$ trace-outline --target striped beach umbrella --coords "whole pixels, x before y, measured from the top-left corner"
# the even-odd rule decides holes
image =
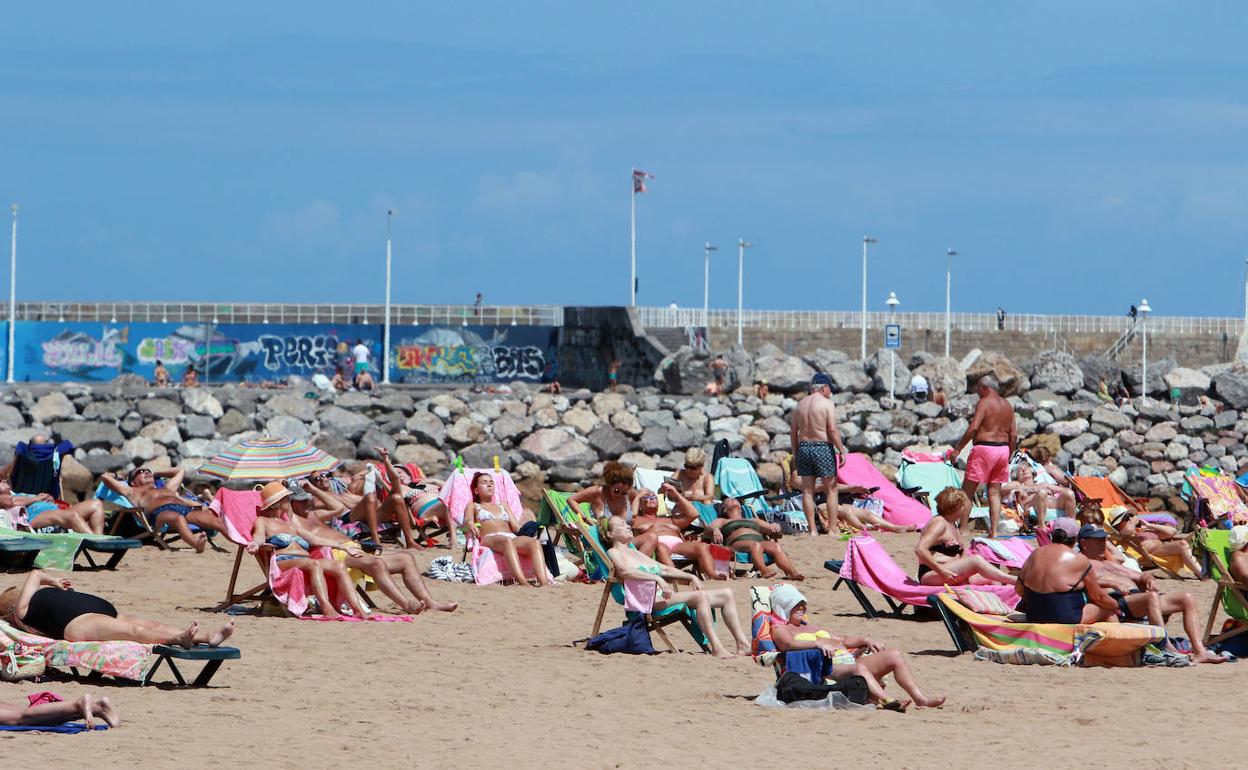
[[[201,473],[227,481],[258,480],[279,480],[307,476],[317,472],[332,470],[342,463],[336,458],[302,440],[270,437],[266,436],[242,441],[213,458],[199,469]]]

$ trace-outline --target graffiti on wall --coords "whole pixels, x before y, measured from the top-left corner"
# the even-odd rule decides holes
[[[406,382],[505,382],[513,380],[545,381],[553,378],[557,335],[553,329],[528,327],[462,327],[457,328],[433,328],[413,337],[402,339],[395,349],[395,366],[399,380]]]

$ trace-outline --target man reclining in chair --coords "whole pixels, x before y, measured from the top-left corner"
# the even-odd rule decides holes
[[[674,566],[672,555],[679,555],[695,563],[703,576],[709,579],[726,579],[728,575],[721,575],[716,572],[709,545],[699,541],[686,541],[681,533],[692,523],[701,519],[694,504],[670,483],[664,483],[660,490],[674,508],[672,515],[667,517],[658,517],[659,503],[658,496],[653,490],[643,489],[637,501],[637,513],[631,524],[635,546],[644,553],[669,566]]]
[[[1070,489],[1059,485],[1042,483],[1037,481],[1032,467],[1025,461],[1020,461],[1011,473],[1011,480],[1002,485],[1003,504],[1013,507],[1027,519],[1027,510],[1035,511],[1037,518],[1037,526],[1042,525],[1049,509],[1054,508],[1059,509],[1062,515],[1073,519],[1076,514],[1076,500],[1074,492]]]
[[[372,577],[380,590],[398,606],[413,615],[429,609],[451,612],[458,608],[457,603],[440,602],[433,599],[420,573],[421,569],[413,553],[406,549],[392,550],[375,556],[345,547],[359,545],[345,535],[322,521],[316,514],[320,509],[315,507],[318,502],[325,507],[337,504],[333,498],[305,480],[288,482],[287,489],[290,494],[285,499],[298,524],[320,540],[342,548],[333,550],[335,560],[341,561],[348,569],[356,569]],[[391,575],[401,575],[404,584],[415,599],[410,599],[402,594]]]
[[[776,565],[780,567],[789,579],[800,581],[805,579],[776,541],[783,535],[781,525],[756,519],[744,519],[741,504],[736,498],[728,497],[721,504],[721,517],[710,524],[704,537],[716,544],[725,545],[735,551],[747,553],[751,563],[765,579],[775,576],[776,572],[765,564],[765,555],[771,557]]]
[[[1107,590],[1118,606],[1117,618],[1121,622],[1146,622],[1163,628],[1170,616],[1176,613],[1181,614],[1185,632],[1192,646],[1192,663],[1223,663],[1224,659],[1206,649],[1202,644],[1194,596],[1187,592],[1160,593],[1153,578],[1145,573],[1137,572],[1108,560],[1106,556],[1107,533],[1099,527],[1085,524],[1078,532],[1079,551],[1091,561],[1093,574],[1100,587]],[[1168,638],[1165,645],[1169,651],[1179,654]]]
[[[153,529],[158,531],[169,526],[187,543],[200,553],[205,550],[208,540],[205,532],[193,533],[189,526],[194,525],[203,530],[224,532],[224,524],[208,506],[183,499],[177,492],[181,486],[186,472],[180,467],[155,472],[145,467],[137,467],[124,479],[118,474],[106,474],[101,477],[102,483],[115,492],[125,497],[133,504],[143,509]],[[157,488],[155,481],[157,477],[165,479],[165,486]]]

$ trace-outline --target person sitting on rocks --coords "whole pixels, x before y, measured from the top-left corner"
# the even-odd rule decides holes
[[[659,495],[648,489],[642,490],[637,503],[637,513],[631,524],[634,545],[644,553],[669,566],[674,566],[672,555],[681,556],[693,562],[706,579],[726,579],[727,575],[721,576],[716,572],[708,544],[698,541],[686,541],[682,533],[694,522],[700,520],[697,508],[673,484],[665,483],[658,492],[665,495],[673,510],[671,516],[659,517]]]
[[[1173,614],[1181,614],[1185,632],[1192,646],[1192,663],[1223,663],[1224,659],[1206,649],[1202,643],[1195,600],[1192,594],[1187,592],[1174,592],[1160,593],[1153,578],[1145,573],[1134,571],[1106,559],[1107,532],[1096,525],[1084,525],[1078,532],[1079,551],[1091,561],[1093,575],[1101,587],[1107,590],[1118,606],[1117,617],[1120,622],[1146,622],[1162,628]],[[1179,653],[1167,638],[1166,647],[1172,652]]]
[[[119,613],[113,604],[102,597],[74,590],[72,580],[67,577],[54,577],[40,570],[31,570],[20,587],[11,587],[0,594],[0,618],[30,633],[52,639],[73,642],[114,641],[132,641],[144,644],[163,644],[190,647],[200,643],[218,647],[234,633],[233,620],[211,632],[201,629],[198,622],[193,622],[184,629]]]
[[[458,608],[458,604],[435,601],[421,575],[421,568],[412,551],[405,549],[393,550],[374,555],[363,552],[357,543],[320,520],[316,515],[315,503],[333,504],[333,500],[306,480],[288,482],[286,487],[289,494],[278,503],[284,513],[288,510],[294,521],[320,541],[334,545],[333,557],[349,569],[355,569],[372,577],[381,591],[404,611],[414,614],[430,609],[451,612]],[[392,575],[398,575],[414,599],[403,595]],[[272,486],[281,482],[271,482],[266,488],[270,497],[278,496],[281,491]]]
[[[372,391],[376,389],[376,382],[372,374],[369,370],[365,369],[359,371],[355,374],[354,387],[357,391],[363,392],[368,391]]]
[[[673,568],[645,555],[632,545],[632,532],[621,516],[609,516],[598,521],[599,538],[607,547],[607,553],[618,579],[631,582],[646,582],[656,584],[652,610],[659,612],[674,604],[684,603],[694,610],[697,624],[707,639],[712,653],[721,659],[748,655],[750,651],[750,638],[745,632],[737,612],[736,598],[731,588],[723,587],[704,589],[700,580],[692,574]],[[726,649],[717,635],[713,613],[718,609],[736,644],[736,655]],[[689,590],[677,590],[672,583],[689,583]]]
[[[180,467],[155,472],[148,468],[140,466],[131,471],[126,479],[117,474],[104,474],[100,481],[113,491],[125,497],[134,505],[144,510],[153,529],[159,531],[170,527],[187,543],[200,553],[204,552],[208,541],[205,532],[192,533],[190,526],[194,525],[203,530],[222,532],[226,529],[220,518],[205,505],[183,499],[177,494],[185,476],[185,470]],[[162,488],[155,485],[156,478],[164,478],[165,484]]]
[[[193,365],[188,365],[183,374],[182,381],[182,387],[187,388],[191,388],[198,387],[199,383],[198,378],[198,373]]]
[[[785,670],[801,674],[814,683],[821,684],[828,679],[837,680],[851,676],[860,676],[865,679],[872,702],[880,708],[904,712],[910,704],[909,700],[894,701],[885,693],[883,681],[890,674],[919,708],[934,708],[943,705],[946,697],[927,698],[920,689],[904,655],[900,650],[888,648],[867,637],[841,636],[814,625],[808,620],[806,599],[795,586],[783,585],[771,591],[771,634],[777,650],[786,654]],[[810,670],[810,659],[805,655],[789,654],[817,648],[823,653],[818,670]]]
[[[155,361],[154,376],[154,383],[156,387],[166,388],[170,386],[170,375],[167,369],[160,360]]]
[[[1140,546],[1150,556],[1167,556],[1176,555],[1180,557],[1187,568],[1199,579],[1203,574],[1200,564],[1195,559],[1187,539],[1192,534],[1182,535],[1176,527],[1146,521],[1137,514],[1131,513],[1111,526],[1120,534],[1137,537]]]
[[[800,581],[806,579],[776,541],[783,535],[781,525],[756,519],[744,519],[741,504],[735,497],[726,497],[721,505],[720,516],[708,526],[704,536],[717,545],[725,545],[735,551],[745,553],[749,556],[750,562],[764,579],[775,577],[776,571],[767,566],[765,557],[770,556],[776,565],[781,568],[789,579]]]
[[[974,582],[988,582],[1013,585],[1017,579],[994,566],[981,556],[967,555],[958,522],[970,512],[971,500],[960,488],[948,487],[937,495],[937,514],[924,527],[914,550],[919,562],[917,581],[925,585],[966,584]]]
[[[567,500],[569,507],[579,512],[581,503],[588,503],[595,519],[610,516],[621,516],[627,524],[631,524],[635,511],[636,498],[638,491],[634,489],[634,475],[631,468],[615,461],[611,461],[604,464],[601,484],[587,487],[572,495]]]

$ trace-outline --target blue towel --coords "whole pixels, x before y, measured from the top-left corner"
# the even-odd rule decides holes
[[[86,724],[82,722],[68,722],[57,725],[44,725],[40,726],[32,725],[12,726],[0,725],[0,731],[17,732],[36,732],[70,734],[88,731]],[[96,731],[108,729],[108,725],[98,721],[95,726]]]

